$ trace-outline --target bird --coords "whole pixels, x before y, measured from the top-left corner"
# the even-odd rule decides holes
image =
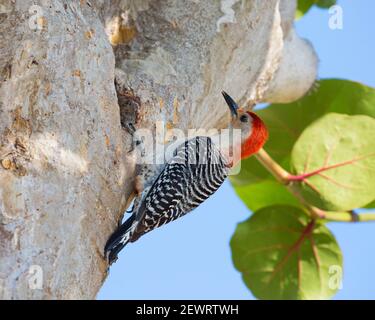
[[[230,110],[231,118],[228,128],[232,132],[237,129],[241,133],[234,138],[226,145],[219,144],[217,137],[197,136],[186,140],[178,144],[169,160],[156,171],[145,170],[138,173],[134,184],[138,194],[133,205],[132,214],[109,238],[104,249],[105,256],[110,265],[118,259],[119,252],[130,242],[135,242],[143,235],[161,226],[177,219],[192,211],[218,190],[227,177],[230,171],[240,161],[247,158],[256,153],[263,147],[268,137],[268,131],[263,121],[253,112],[242,109],[226,92],[221,92]],[[234,160],[229,156],[236,152],[241,156]]]

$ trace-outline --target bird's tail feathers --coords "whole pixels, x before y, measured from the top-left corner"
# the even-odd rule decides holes
[[[117,260],[117,256],[119,252],[123,249],[130,240],[133,232],[135,228],[134,223],[134,214],[124,222],[111,236],[107,242],[104,251],[108,261],[110,265]]]

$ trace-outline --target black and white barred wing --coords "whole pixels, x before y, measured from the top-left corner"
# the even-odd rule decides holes
[[[137,210],[135,219],[137,225],[131,241],[135,241],[142,235],[162,225],[170,222],[186,214],[198,206],[210,196],[222,185],[228,174],[228,167],[223,157],[218,149],[209,137],[196,137],[183,143],[177,148],[173,157],[167,164],[153,184]]]

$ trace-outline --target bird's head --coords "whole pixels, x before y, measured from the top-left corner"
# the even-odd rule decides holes
[[[250,111],[246,111],[238,107],[237,103],[224,91],[222,93],[224,98],[228,105],[231,113],[231,122],[230,126],[234,129],[241,129],[241,140],[240,144],[241,150],[241,159],[247,158],[256,153],[262,148],[266,141],[268,137],[268,131],[263,121],[254,113]]]

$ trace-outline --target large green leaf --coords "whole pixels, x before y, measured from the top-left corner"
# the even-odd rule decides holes
[[[304,197],[312,204],[321,208],[334,211],[349,210],[367,205],[375,199],[375,119],[367,116],[351,116],[332,113],[326,115],[309,126],[302,134],[293,148],[291,160],[293,174],[299,175],[302,182],[298,184]]]
[[[317,82],[315,90],[297,102],[289,104],[274,104],[265,109],[261,110],[257,112],[265,122],[270,133],[270,138],[265,147],[266,151],[280,164],[286,169],[290,169],[290,154],[295,143],[304,129],[314,121],[329,112],[333,112],[353,115],[360,114],[367,115],[375,118],[375,89],[363,85],[358,83],[344,80],[331,79]],[[254,157],[241,162],[241,169],[239,174],[231,176],[230,180],[241,198],[249,208],[255,208],[259,209],[262,205],[266,205],[265,201],[260,202],[258,198],[262,197],[271,201],[270,204],[294,204],[290,197],[275,194],[274,178],[261,166]],[[262,192],[263,196],[251,194],[254,192]],[[253,187],[249,185],[256,183],[259,187]],[[276,192],[282,192],[281,185]],[[272,184],[272,188],[263,187]],[[247,191],[245,186],[249,186]]]
[[[330,79],[317,82],[315,90],[303,98],[296,102],[288,104],[274,104],[256,113],[263,119],[267,126],[271,136],[265,146],[265,150],[280,164],[288,170],[290,166],[289,163],[291,150],[302,132],[307,126],[325,114],[331,112],[353,115],[367,115],[375,118],[375,89],[356,82],[344,80]],[[241,162],[241,170],[239,174],[231,176],[231,181],[234,186],[241,185],[245,185],[271,178],[270,174],[262,167],[254,157]]]
[[[301,17],[308,12],[313,5],[315,5],[321,8],[328,8],[336,4],[336,0],[298,0],[298,3],[296,13],[296,17],[297,19]]]
[[[242,273],[245,283],[256,297],[262,299],[326,299],[332,297],[338,289],[340,282],[338,278],[342,269],[342,255],[339,247],[333,235],[324,225],[312,221],[301,209],[290,206],[270,206],[256,212],[246,221],[239,224],[231,240],[232,257],[236,268]]]

